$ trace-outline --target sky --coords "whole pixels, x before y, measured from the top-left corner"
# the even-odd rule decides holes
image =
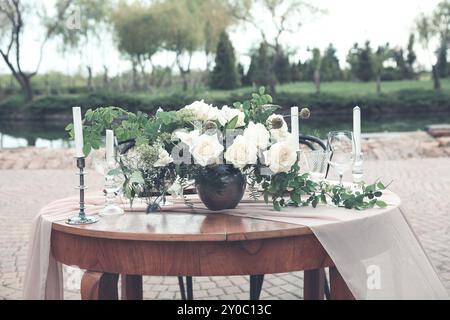
[[[322,9],[326,9],[326,13],[312,17],[300,18],[304,24],[294,34],[286,34],[283,39],[283,44],[291,48],[298,49],[295,58],[303,61],[309,57],[308,48],[318,47],[324,50],[330,42],[335,46],[342,66],[346,66],[345,58],[350,47],[356,42],[362,44],[369,38],[373,47],[389,42],[392,47],[399,46],[406,47],[409,35],[413,30],[414,19],[422,12],[431,12],[440,1],[436,0],[313,0],[313,4]],[[77,51],[69,52],[63,57],[56,41],[50,41],[45,48],[43,60],[39,72],[54,71],[73,73],[79,70],[85,71],[84,64],[88,63],[92,65],[95,73],[103,72],[103,65],[107,65],[111,76],[131,68],[129,62],[120,55],[115,49],[112,37],[106,36],[98,42],[84,48],[84,55]],[[247,53],[261,41],[260,34],[253,28],[249,26],[245,27],[233,27],[230,31],[230,36],[240,62],[248,66],[250,59]],[[26,69],[33,70],[38,59],[39,41],[41,37],[39,28],[34,28],[31,21],[24,36],[23,58]],[[431,64],[426,53],[417,42],[415,50],[420,64],[427,67]],[[172,65],[174,58],[172,54],[162,53],[154,57],[158,65]],[[257,16],[260,17],[260,22],[269,32],[273,31],[269,23],[270,17],[264,15],[262,11],[256,10]],[[196,54],[193,60],[193,68],[205,68],[204,55]],[[7,67],[0,61],[0,73],[7,73]],[[49,6],[52,1],[46,1]]]

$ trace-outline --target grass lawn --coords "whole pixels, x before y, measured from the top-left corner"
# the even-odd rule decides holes
[[[347,96],[376,94],[376,82],[355,82],[339,81],[337,82],[323,82],[321,85],[321,92]],[[382,82],[381,89],[383,93],[389,93],[404,90],[433,90],[433,84],[431,80],[406,80],[404,81],[390,81]],[[316,92],[314,84],[311,82],[298,82],[276,86],[277,93],[302,93],[307,94]],[[225,97],[232,93],[238,95],[244,95],[252,91],[251,86],[230,91],[216,90],[205,91],[205,97]],[[442,79],[442,91],[450,92],[450,79]]]

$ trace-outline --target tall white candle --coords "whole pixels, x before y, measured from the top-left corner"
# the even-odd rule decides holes
[[[114,134],[112,130],[106,130],[106,159],[107,163],[110,163],[114,161]]]
[[[79,107],[73,107],[73,120],[75,137],[75,141],[76,157],[80,158],[84,157],[83,146],[84,145],[83,138],[83,132],[81,114],[81,108]]]
[[[354,108],[353,113],[353,131],[355,143],[355,157],[359,158],[361,154],[361,112],[359,107],[358,106]]]
[[[292,107],[291,110],[291,132],[294,146],[295,145],[297,149],[298,151],[299,149],[299,108],[297,107]]]

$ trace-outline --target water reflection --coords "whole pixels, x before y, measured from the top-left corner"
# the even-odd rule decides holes
[[[73,147],[73,143],[68,141],[68,136],[64,129],[67,123],[55,122],[46,122],[36,121],[32,122],[18,121],[0,121],[0,148],[17,148],[31,146],[43,148],[69,148]],[[420,115],[374,115],[363,117],[362,126],[363,133],[386,132],[400,132],[422,130],[428,125],[435,124],[449,123],[450,119],[450,114],[445,114],[428,113]],[[300,123],[300,129],[302,133],[317,136],[324,138],[329,131],[338,130],[352,130],[352,126],[351,109],[347,117],[333,115],[329,116],[314,116],[314,113],[311,118]]]
[[[56,148],[54,149],[63,148],[74,148],[73,142],[69,141],[65,139],[42,139],[44,138],[29,139],[18,137],[10,136],[12,135],[2,134],[0,131],[0,149],[14,148],[18,148],[32,146],[39,148]]]

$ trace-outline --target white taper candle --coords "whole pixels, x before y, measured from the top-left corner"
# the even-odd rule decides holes
[[[75,137],[75,141],[76,157],[79,158],[84,157],[83,146],[84,145],[83,138],[82,118],[81,117],[81,108],[79,107],[73,107],[73,120]]]
[[[293,142],[293,143],[296,147],[297,150],[299,150],[299,108],[297,107],[292,107],[291,110],[291,131]]]
[[[361,154],[361,112],[359,107],[358,106],[354,108],[353,113],[353,131],[355,143],[355,157],[359,158]]]
[[[111,130],[106,130],[106,159],[107,163],[110,163],[114,161],[114,132]]]

